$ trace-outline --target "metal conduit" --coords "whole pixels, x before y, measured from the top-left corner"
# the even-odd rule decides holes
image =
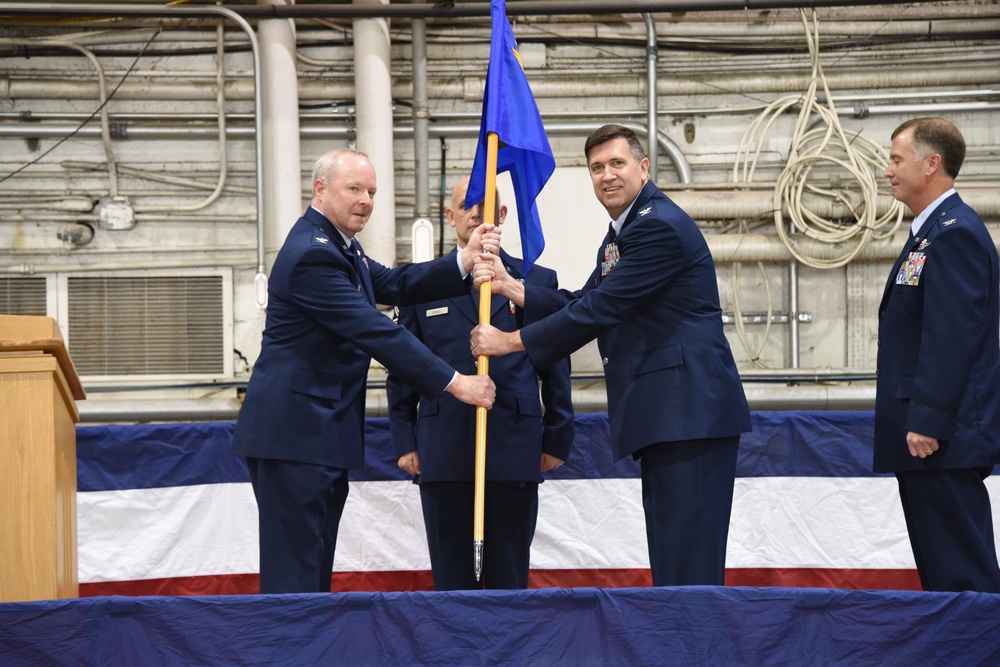
[[[206,421],[235,420],[239,413],[240,404],[237,398],[219,398],[205,397],[196,399],[179,399],[168,401],[149,399],[90,400],[78,403],[82,423],[178,421]],[[813,385],[772,386],[745,383],[744,390],[751,410],[872,410],[875,402],[875,387],[873,383],[858,385],[817,384]],[[590,383],[585,387],[573,387],[572,398],[575,412],[579,414],[607,411],[606,392],[602,383]],[[388,404],[385,392],[370,383],[366,396],[366,417],[388,417]],[[93,389],[87,388],[88,395],[94,397]]]
[[[837,114],[861,118],[878,114],[913,114],[996,111],[1000,109],[1000,102],[959,102],[894,105],[856,105],[852,108],[840,107]],[[181,126],[128,125],[123,136],[134,139],[180,138],[218,135],[217,128]],[[76,126],[61,124],[45,124],[22,122],[0,124],[0,137],[60,138],[76,130]],[[678,174],[680,183],[692,183],[691,169],[681,149],[667,136],[657,131],[656,135],[659,148],[668,154]],[[437,138],[470,138],[478,136],[479,123],[435,123],[428,128],[428,135]],[[346,140],[354,138],[354,130],[350,127],[325,124],[300,128],[301,137]],[[558,121],[544,124],[548,134],[574,135],[591,131],[604,123],[596,121]],[[256,135],[259,142],[261,128],[227,127],[227,137],[248,139]],[[398,126],[394,127],[394,139],[414,138],[416,131],[414,126]],[[77,137],[100,138],[100,128],[87,126],[77,130]],[[647,136],[648,144],[648,127],[628,120],[619,123]],[[258,153],[258,173],[262,172]]]
[[[853,371],[849,369],[783,370],[765,370],[756,369],[742,371],[743,389],[752,410],[872,410],[875,406],[874,370]],[[79,404],[81,422],[86,423],[102,422],[201,421],[235,420],[240,410],[240,401],[234,398],[205,397],[194,399],[132,399],[88,401]],[[607,393],[604,387],[604,379],[595,377],[573,377],[573,406],[576,413],[605,412],[608,408]],[[385,381],[368,382],[365,417],[389,417],[389,407],[385,392]],[[171,389],[169,386],[130,389],[109,387],[87,388],[87,394],[92,396],[103,391],[138,391]],[[186,385],[180,388],[203,389],[208,392],[232,386],[207,384],[203,386]]]
[[[657,65],[658,59],[658,48],[655,24],[650,13],[643,13],[643,19],[646,25],[647,37],[647,125],[646,129],[647,141],[651,137],[659,136],[657,125],[657,101],[658,79]],[[653,145],[647,146],[649,162],[648,172],[650,180],[655,184],[658,176],[658,151]]]
[[[739,11],[847,6],[845,7],[899,4],[897,0],[586,0],[526,0],[507,4],[507,15],[599,15],[633,13],[716,11]],[[233,10],[248,18],[439,18],[481,17],[490,15],[490,3],[447,3],[396,5],[362,5],[322,4],[269,7],[255,6],[251,7],[233,6]],[[935,0],[912,0],[911,4],[929,3]]]

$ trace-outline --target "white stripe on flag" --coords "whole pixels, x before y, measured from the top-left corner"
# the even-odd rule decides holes
[[[78,539],[78,575],[80,583],[86,583],[256,572],[259,565],[257,511],[250,483],[231,483],[112,491],[84,492],[77,493]]]
[[[245,483],[78,493],[79,582],[83,583],[254,573],[258,567],[256,507],[250,485]],[[737,479],[726,564],[731,568],[810,568],[913,569],[913,565],[894,478],[764,477]],[[633,479],[553,480],[541,485],[539,517],[532,553],[533,569],[648,568],[639,479]],[[353,482],[340,528],[335,571],[429,570],[429,564],[418,489],[407,481]],[[1000,477],[986,480],[992,497],[995,528],[1000,533]]]

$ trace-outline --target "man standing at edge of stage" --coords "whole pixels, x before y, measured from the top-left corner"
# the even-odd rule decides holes
[[[473,546],[476,410],[444,396],[425,397],[391,373],[387,381],[391,428],[398,465],[416,478],[419,487],[435,590],[492,589],[520,589],[528,586],[531,547],[538,511],[538,492],[542,472],[562,466],[569,453],[575,433],[568,357],[543,370],[536,369],[525,353],[493,358],[488,369],[499,391],[487,422],[487,441],[484,534],[485,549],[481,580],[475,579]],[[479,320],[479,291],[469,280],[470,288],[464,295],[399,309],[399,321],[435,353],[457,368],[475,369],[477,360],[469,355],[468,335]],[[467,246],[474,230],[483,223],[483,202],[467,208],[468,177],[456,184],[445,216],[456,231],[458,253]],[[526,277],[522,275],[523,262],[501,250],[499,256],[508,275],[515,279],[553,289],[558,287],[556,272],[535,263]],[[492,299],[491,323],[504,331],[517,330],[523,312],[506,299]],[[507,211],[497,197],[496,225],[502,224]]]
[[[391,269],[366,256],[354,237],[362,231],[371,214],[376,187],[376,171],[365,154],[342,147],[319,157],[313,170],[313,203],[292,228],[275,260],[268,286],[269,304],[261,349],[234,432],[233,453],[246,458],[260,516],[260,593],[329,592],[339,523],[348,493],[348,469],[362,467],[366,384],[371,356],[430,397],[446,391],[465,403],[491,408],[496,388],[488,376],[462,375],[432,353],[408,332],[376,309],[376,302],[398,306],[467,292],[465,279],[479,250],[499,251],[499,231],[482,224],[462,254]]]
[[[481,323],[472,333],[473,354],[500,355],[524,350],[541,369],[597,338],[605,372],[612,445],[616,459],[629,455],[640,460],[643,504],[653,585],[724,585],[726,548],[740,434],[750,430],[749,410],[732,354],[724,333],[714,264],[703,235],[692,219],[648,180],[648,160],[634,132],[620,125],[605,125],[587,137],[585,151],[595,193],[613,220],[597,255],[597,267],[582,289],[575,292],[548,290],[511,281],[495,260],[476,263],[476,283],[492,278],[494,291],[524,308],[526,325],[511,334]]]
[[[886,174],[894,196],[914,213],[910,236],[889,275],[878,313],[879,321],[874,453],[874,472],[895,472],[912,550],[923,590],[1000,592],[1000,569],[997,562],[990,497],[983,480],[990,475],[1000,453],[1000,275],[996,246],[979,215],[961,199],[953,186],[965,159],[965,141],[957,127],[943,118],[918,118],[904,122],[894,132]]]

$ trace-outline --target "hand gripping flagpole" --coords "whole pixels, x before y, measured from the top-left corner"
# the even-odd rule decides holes
[[[484,544],[485,469],[486,459],[486,441],[487,409],[479,406],[476,412],[475,471],[474,486],[474,569],[477,582],[481,580]],[[488,132],[487,139],[486,183],[483,217],[485,224],[495,224],[498,135],[494,132]],[[492,281],[485,281],[479,287],[480,293],[479,324],[489,324],[491,319],[491,307]],[[489,355],[477,355],[477,375],[489,375]]]

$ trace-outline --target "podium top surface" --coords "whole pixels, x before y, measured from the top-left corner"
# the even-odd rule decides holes
[[[57,322],[52,318],[44,316],[32,316],[0,315],[0,352],[38,352],[51,354],[55,356],[66,379],[74,399],[83,400],[86,396],[64,342]]]
[[[34,316],[0,315],[0,342],[8,342],[26,339],[57,339],[62,340],[61,332],[57,322],[52,318],[44,316]]]

